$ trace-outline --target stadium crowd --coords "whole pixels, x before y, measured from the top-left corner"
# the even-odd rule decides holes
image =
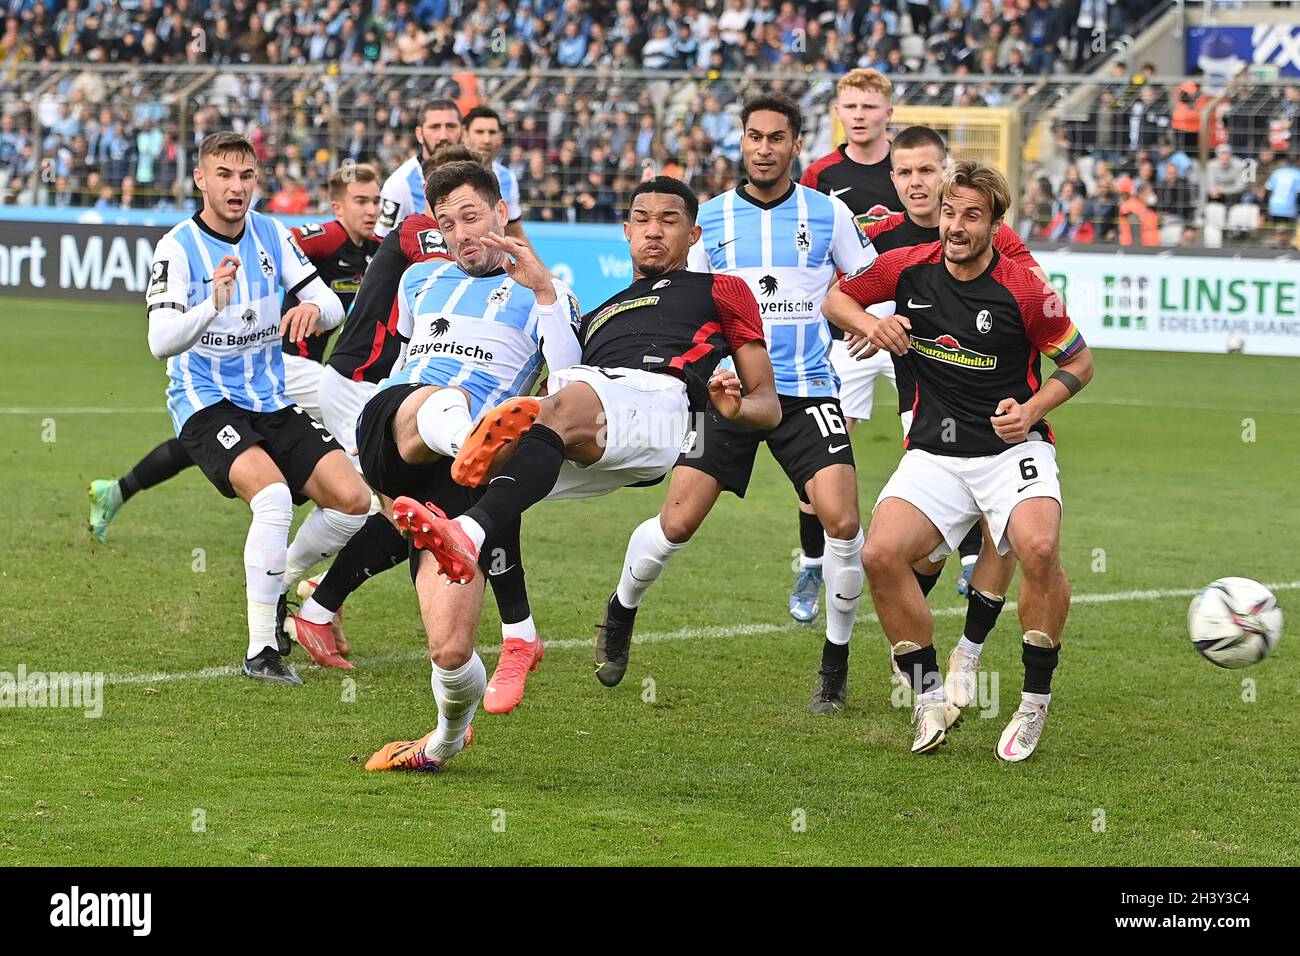
[[[265,172],[263,209],[291,214],[315,212],[332,166],[341,161],[370,162],[389,173],[410,154],[417,102],[429,95],[450,95],[466,110],[487,100],[501,110],[507,146],[500,158],[518,177],[531,220],[611,222],[635,184],[652,170],[684,179],[705,198],[727,189],[739,175],[740,129],[734,105],[757,89],[750,77],[757,72],[787,76],[775,84],[798,98],[809,117],[806,153],[815,157],[829,148],[832,130],[825,116],[836,73],[867,65],[891,75],[899,103],[981,106],[1017,103],[1045,73],[1081,69],[1107,45],[1092,40],[1133,26],[1154,4],[1093,0],[954,0],[946,4],[843,0],[417,0],[331,0],[323,5],[304,0],[9,0],[0,49],[0,197],[7,203],[116,208],[188,208],[194,199],[177,172],[192,168],[200,139],[215,129],[234,128],[251,136]],[[1300,89],[1233,87],[1212,126],[1216,159],[1201,169],[1198,135],[1210,94],[1197,88],[1164,89],[1116,63],[1086,120],[1060,126],[1050,158],[1026,168],[1019,229],[1027,237],[1066,241],[1177,245],[1242,234],[1295,223],[1297,187],[1295,152],[1300,142]],[[306,66],[302,73],[222,71],[191,98],[188,123],[177,124],[177,106],[190,73],[158,71],[164,64]],[[118,70],[73,67],[36,102],[12,82],[15,62],[117,64]],[[447,69],[435,83],[392,69],[393,65]],[[684,70],[690,77],[654,80],[659,70]]]

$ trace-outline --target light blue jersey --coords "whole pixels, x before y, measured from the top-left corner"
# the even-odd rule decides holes
[[[838,380],[828,359],[831,337],[820,307],[836,272],[851,273],[875,260],[875,250],[857,228],[850,209],[840,200],[795,183],[787,197],[766,205],[750,198],[740,188],[730,190],[701,205],[698,217],[703,236],[689,251],[688,270],[733,274],[746,280],[759,304],[778,394],[802,397],[830,397],[838,394]]]
[[[531,394],[542,362],[541,344],[546,332],[535,294],[502,272],[478,278],[467,275],[454,261],[432,260],[411,265],[402,276],[398,296],[398,334],[409,339],[403,363],[380,387],[408,384],[458,386],[469,393],[472,418],[510,396]],[[567,320],[551,331],[552,338],[567,336],[578,353],[573,330],[580,316],[576,300],[566,286],[554,280],[559,309]]]
[[[375,235],[382,238],[395,228],[406,216],[423,211],[426,205],[425,186],[421,158],[417,155],[408,159],[389,176],[382,187],[380,212],[375,229]],[[510,169],[495,160],[490,167],[498,180],[502,197],[507,204],[508,220],[512,222],[521,218],[523,213],[520,198],[519,180]]]
[[[206,228],[197,215],[176,225],[160,240],[154,255],[146,298],[152,337],[165,337],[169,326],[186,341],[155,354],[167,355],[167,407],[177,434],[194,412],[224,400],[252,412],[273,412],[288,407],[280,331],[282,290],[299,294],[318,277],[315,268],[283,225],[268,216],[249,211],[241,236],[234,242]],[[211,277],[226,255],[238,258],[241,264],[236,276],[236,289],[228,305],[218,312],[211,304]]]

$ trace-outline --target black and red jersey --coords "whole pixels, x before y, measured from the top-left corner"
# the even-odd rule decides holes
[[[939,241],[939,226],[928,227],[917,224],[904,212],[892,215],[869,226],[866,234],[880,254],[893,249],[910,247]],[[1003,224],[994,235],[993,246],[1008,260],[1029,269],[1036,268],[1038,264],[1015,230]],[[911,364],[894,358],[900,413],[909,411],[914,403],[915,384],[911,376]]]
[[[377,383],[387,377],[398,357],[404,339],[397,333],[398,313],[397,299],[402,275],[411,263],[437,258],[450,258],[445,240],[435,220],[422,214],[412,214],[403,219],[399,227],[385,237],[365,274],[351,311],[328,362],[329,366],[343,376],[355,381]]]
[[[677,270],[639,280],[582,317],[579,332],[583,364],[606,369],[628,368],[672,375],[685,380],[691,409],[699,411],[708,406],[707,382],[721,360],[749,342],[766,343],[757,301],[745,281],[737,276]]]
[[[889,155],[876,164],[860,164],[847,156],[847,143],[811,164],[801,177],[800,184],[841,199],[853,212],[860,229],[865,230],[867,226],[892,214],[902,206],[891,178],[892,160]]]
[[[291,232],[298,245],[316,268],[321,279],[339,296],[346,316],[368,266],[379,247],[381,241],[371,236],[359,244],[353,244],[344,226],[337,220],[321,224],[314,223],[291,228]],[[308,336],[301,342],[292,342],[286,333],[283,340],[284,354],[300,356],[318,362],[322,361],[330,337],[329,333]],[[299,304],[296,296],[286,295],[282,304],[282,312]]]
[[[904,357],[895,356],[896,367],[910,366],[914,418],[905,445],[938,454],[959,457],[989,456],[1005,451],[1008,446],[995,432],[990,419],[1002,399],[1013,398],[1024,404],[1041,386],[1040,353],[1059,361],[1085,348],[1082,337],[1068,317],[1062,298],[1038,277],[996,249],[987,270],[972,280],[958,280],[947,269],[939,242],[885,251],[869,267],[841,280],[840,288],[865,307],[892,300],[895,312],[911,322],[911,348]],[[1051,442],[1053,433],[1044,419],[1030,429]]]

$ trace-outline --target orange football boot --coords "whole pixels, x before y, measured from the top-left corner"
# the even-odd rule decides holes
[[[441,771],[444,762],[426,756],[424,750],[435,731],[431,731],[418,741],[396,741],[387,744],[369,758],[364,766],[367,771],[389,770],[432,773]],[[472,725],[466,732],[463,749],[471,744],[473,737]]]
[[[393,520],[399,531],[411,537],[417,548],[428,551],[437,559],[441,573],[454,582],[465,584],[473,580],[478,570],[479,551],[459,524],[446,516],[442,510],[430,502],[423,505],[411,498],[403,496],[395,500],[393,506]]]
[[[536,670],[544,655],[543,641],[538,636],[531,642],[512,637],[504,639],[498,664],[488,684],[483,700],[484,709],[489,713],[502,714],[511,712],[521,701],[524,695],[527,674]]]
[[[497,406],[483,416],[466,438],[451,466],[451,477],[459,484],[469,487],[477,487],[485,484],[497,453],[507,445],[516,441],[531,428],[540,412],[540,402],[534,397],[517,397]]]

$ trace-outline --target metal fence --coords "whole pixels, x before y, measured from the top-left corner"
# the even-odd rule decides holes
[[[0,175],[5,202],[35,205],[181,207],[194,203],[188,180],[202,136],[229,127],[249,135],[258,149],[266,197],[304,185],[312,212],[324,206],[324,183],[333,167],[345,161],[372,162],[386,175],[412,153],[417,104],[431,96],[449,96],[466,108],[482,101],[502,112],[506,133],[504,161],[518,173],[529,219],[556,221],[614,221],[627,194],[649,169],[680,177],[706,197],[732,187],[740,174],[740,103],[752,94],[780,89],[796,98],[805,112],[804,162],[833,148],[835,130],[829,107],[836,77],[798,72],[768,74],[630,73],[609,71],[453,72],[391,67],[376,71],[261,67],[103,68],[76,63],[23,66],[0,77],[0,113],[15,149]],[[1086,244],[1181,245],[1279,245],[1295,242],[1295,221],[1269,212],[1271,175],[1300,153],[1300,83],[1240,78],[1224,89],[1209,89],[1187,78],[1133,77],[1103,71],[1103,75],[1035,77],[895,74],[895,102],[911,107],[947,107],[986,124],[990,106],[1017,119],[1007,124],[1013,179],[1022,186],[1014,221],[1025,236]]]

